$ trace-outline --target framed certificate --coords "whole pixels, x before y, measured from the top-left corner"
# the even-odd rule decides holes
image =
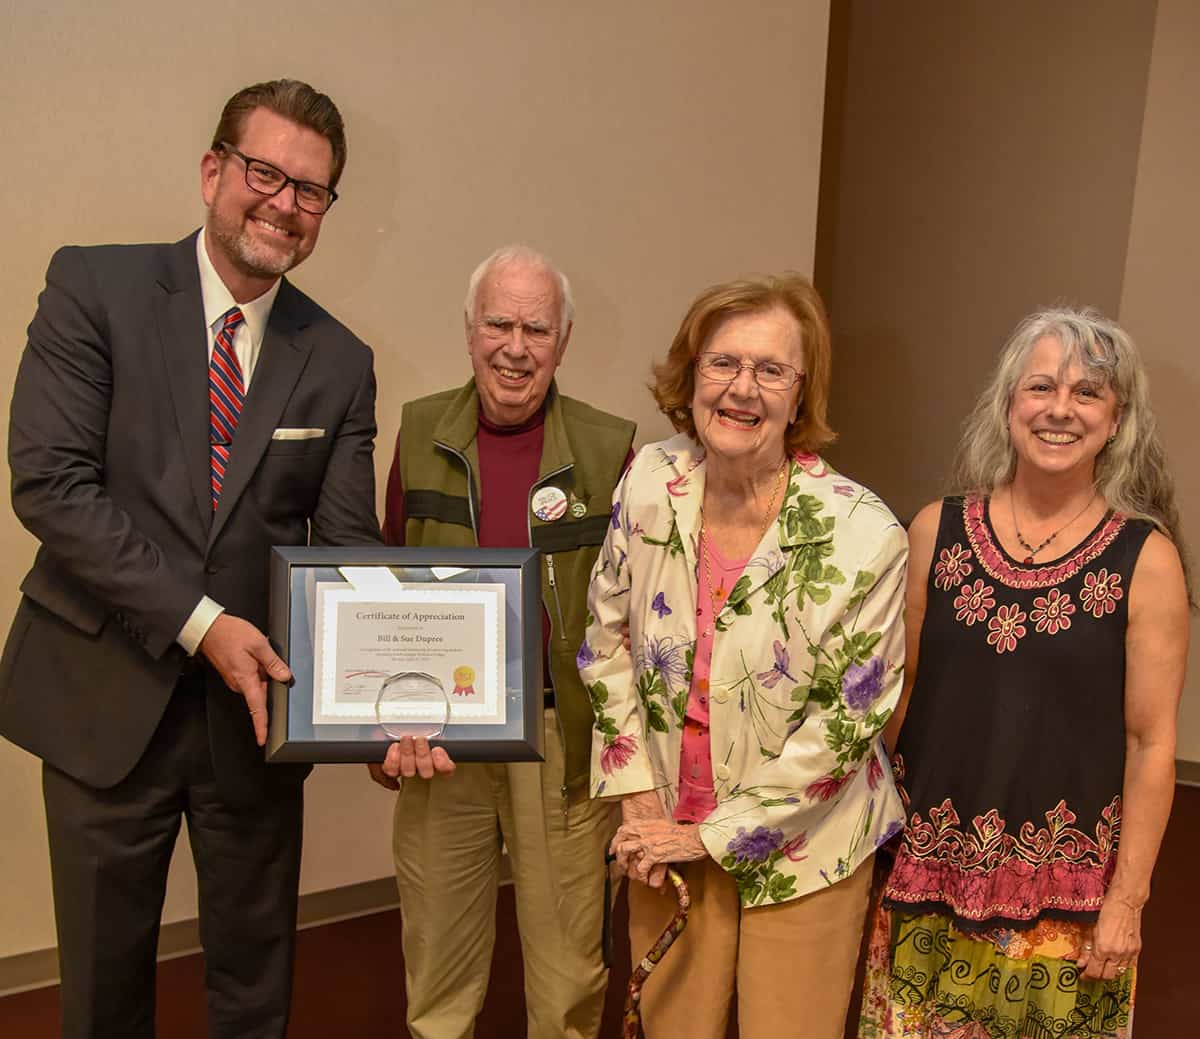
[[[330,548],[275,547],[271,559],[270,637],[295,676],[292,684],[271,683],[267,760],[284,762],[381,762],[390,743],[404,735],[421,735],[447,748],[456,761],[542,761],[543,702],[541,594],[537,549]]]

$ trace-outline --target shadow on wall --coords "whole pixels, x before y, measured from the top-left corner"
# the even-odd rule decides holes
[[[874,490],[906,525],[922,506],[940,495],[946,486],[961,423],[971,403],[960,396],[946,397],[946,380],[918,364],[919,350],[894,329],[881,326],[852,333],[835,334],[830,419],[839,439],[826,451],[835,467]]]

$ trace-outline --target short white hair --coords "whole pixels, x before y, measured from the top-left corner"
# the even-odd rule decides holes
[[[496,268],[518,263],[540,268],[557,279],[560,295],[559,342],[573,322],[574,306],[569,278],[543,253],[525,244],[513,243],[498,248],[481,262],[470,276],[464,306],[465,317],[468,323],[474,323],[479,288],[483,280],[489,272]]]

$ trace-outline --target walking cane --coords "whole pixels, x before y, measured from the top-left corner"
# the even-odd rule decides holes
[[[628,987],[623,1018],[622,1039],[642,1039],[640,1003],[642,987],[646,979],[686,927],[690,901],[690,895],[685,881],[674,868],[669,868],[666,875],[676,890],[678,907],[670,922],[643,959],[634,967]]]

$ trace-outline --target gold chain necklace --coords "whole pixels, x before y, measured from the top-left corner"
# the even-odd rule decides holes
[[[1035,546],[1029,544],[1020,531],[1015,509],[1015,494],[1013,488],[1010,484],[1010,508],[1016,539],[1027,554],[1023,562],[1028,565],[1034,563],[1034,556],[1053,541],[1061,532],[1069,527],[1085,513],[1095,501],[1096,495],[1095,490],[1082,509],[1069,520],[1061,525]]]
[[[713,634],[713,626],[720,611],[720,600],[714,590],[711,572],[709,549],[709,539],[704,518],[703,505],[701,505],[701,527],[700,532],[701,554],[703,559],[708,596],[710,601],[712,619],[708,628],[702,634],[704,638]],[[788,461],[786,455],[776,478],[773,491],[765,512],[756,543],[760,543],[770,523],[774,506],[783,482],[783,478],[788,468]]]

